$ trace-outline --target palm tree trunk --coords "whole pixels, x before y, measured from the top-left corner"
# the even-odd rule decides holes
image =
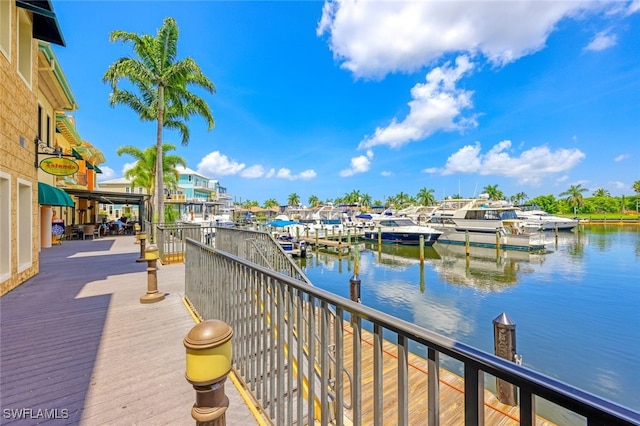
[[[163,85],[158,85],[158,117],[157,121],[156,172],[155,205],[154,217],[156,215],[155,222],[164,222],[164,210],[163,187],[163,151],[162,147],[163,131],[164,101],[164,89]]]

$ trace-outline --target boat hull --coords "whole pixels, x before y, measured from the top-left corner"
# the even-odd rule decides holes
[[[499,243],[500,248],[506,250],[539,251],[545,248],[544,235],[536,233],[530,234],[508,234],[492,232],[474,232],[468,231],[469,246],[482,247],[497,248]],[[467,236],[467,232],[453,229],[447,229],[438,239],[438,243],[443,244],[466,245]]]
[[[382,231],[379,235],[379,232],[374,230],[366,231],[365,230],[363,238],[365,240],[377,242],[380,234],[382,244],[420,245],[420,236],[424,236],[424,246],[432,246],[439,238],[441,234],[439,233],[414,233],[392,232],[388,232]]]

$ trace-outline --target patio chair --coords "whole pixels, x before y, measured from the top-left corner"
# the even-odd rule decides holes
[[[76,225],[74,225],[70,227],[71,231],[69,239],[80,239],[80,228]]]
[[[85,239],[89,236],[93,238],[91,239],[95,239],[96,231],[96,226],[94,225],[84,225],[83,228],[83,239]]]

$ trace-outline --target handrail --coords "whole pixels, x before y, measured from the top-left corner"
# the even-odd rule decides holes
[[[429,425],[438,425],[438,384],[439,355],[444,354],[464,364],[464,397],[465,425],[477,425],[483,422],[484,374],[489,374],[520,387],[520,423],[531,426],[536,421],[535,396],[541,397],[585,417],[589,424],[614,424],[631,425],[640,423],[640,413],[599,397],[523,366],[516,364],[331,293],[221,250],[187,239],[186,295],[204,318],[219,318],[234,327],[234,365],[277,424],[302,424],[316,417],[313,401],[319,390],[322,403],[321,422],[325,424],[335,417],[340,422],[345,413],[342,375],[336,375],[336,413],[330,413],[326,392],[330,368],[325,351],[315,352],[315,337],[303,343],[310,345],[307,366],[309,376],[314,375],[314,363],[320,364],[322,385],[319,389],[309,388],[309,401],[306,405],[297,397],[293,383],[302,383],[303,364],[294,378],[286,366],[292,358],[292,351],[284,352],[284,341],[294,341],[292,326],[285,327],[285,317],[310,331],[318,330],[325,345],[336,344],[337,371],[341,371],[343,365],[342,330],[345,313],[350,315],[354,334],[353,377],[356,386],[351,393],[353,406],[351,413],[354,424],[360,424],[363,390],[361,386],[363,375],[373,367],[373,396],[376,422],[382,422],[382,336],[384,331],[398,335],[398,422],[408,418],[407,369],[406,355],[409,341],[428,347],[429,383]],[[374,331],[374,366],[361,365],[361,339],[364,321],[371,323]],[[255,307],[261,303],[281,332],[275,335],[265,316]],[[332,342],[328,341],[330,327],[328,319],[330,306],[336,313]],[[308,325],[303,325],[303,316],[308,315]],[[275,392],[286,385],[285,393]],[[297,344],[299,355],[303,346]],[[309,306],[304,314],[302,305]]]

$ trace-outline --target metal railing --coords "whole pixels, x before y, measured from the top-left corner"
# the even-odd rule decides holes
[[[445,355],[462,363],[464,375],[462,406],[465,425],[484,425],[484,375],[489,374],[519,387],[519,420],[521,425],[533,425],[536,421],[535,401],[537,396],[584,417],[588,425],[631,425],[640,423],[639,413],[523,367],[323,290],[231,253],[188,239],[187,244],[185,293],[189,301],[202,318],[223,320],[233,327],[233,366],[274,424],[344,424],[346,419],[355,424],[397,424],[426,423],[431,426],[448,422],[440,417],[450,408],[440,406],[440,356]],[[426,392],[409,393],[413,386],[409,374],[409,345],[424,345],[427,373]],[[389,383],[383,383],[383,359],[387,352],[383,347],[385,341],[395,340],[393,390],[396,403],[395,410],[383,410],[383,393],[389,392]],[[374,353],[372,363],[363,357],[363,335],[372,329],[372,348],[366,348]],[[423,400],[425,409],[419,413],[409,412],[409,398]],[[228,241],[228,246],[237,249],[237,253],[253,258],[246,244]],[[347,384],[346,375],[333,373],[346,368],[351,372],[352,385]],[[364,404],[373,406],[373,413],[364,413]],[[346,330],[353,336],[345,341]]]
[[[159,250],[159,259],[163,264],[174,263],[183,263],[186,252],[186,239],[189,238],[209,245],[213,244],[216,228],[215,226],[207,226],[199,224],[185,223],[180,222],[172,223],[154,223],[145,221],[143,230],[147,233],[150,242],[156,245]]]
[[[310,285],[312,284],[295,262],[294,264],[284,250],[277,242],[272,235],[267,232],[244,229],[230,228],[216,228],[215,247],[220,250],[240,257],[262,266],[289,276],[295,279],[303,281]]]

